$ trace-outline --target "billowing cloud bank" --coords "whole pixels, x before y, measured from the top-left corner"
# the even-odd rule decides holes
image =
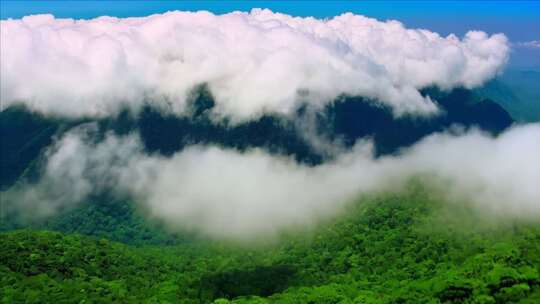
[[[288,158],[272,156],[260,150],[252,150],[245,153],[213,147],[194,146],[167,158],[144,154],[137,136],[119,138],[111,135],[97,145],[88,139],[88,129],[80,129],[69,133],[49,150],[44,176],[39,183],[10,191],[8,195],[16,197],[17,207],[25,211],[40,212],[44,215],[78,201],[99,190],[112,189],[117,193],[130,195],[154,216],[174,226],[196,230],[214,237],[246,238],[274,233],[285,227],[310,224],[322,217],[332,215],[350,200],[363,193],[398,189],[413,175],[428,174],[444,181],[449,194],[474,203],[477,207],[507,216],[529,217],[536,220],[540,215],[540,158],[540,123],[515,127],[496,138],[477,131],[456,135],[445,133],[432,135],[396,156],[373,158],[370,142],[359,142],[353,150],[340,155],[336,160],[316,167],[303,166]]]
[[[407,29],[397,21],[383,22],[349,13],[327,20],[294,17],[265,10],[254,10],[249,13],[236,12],[217,16],[207,12],[175,12],[139,18],[124,18],[102,17],[90,20],[55,19],[52,15],[39,15],[1,21],[1,101],[4,108],[15,102],[23,102],[40,111],[68,115],[103,115],[118,108],[121,103],[137,106],[146,100],[169,102],[177,112],[182,112],[186,95],[196,84],[207,83],[217,102],[216,113],[239,119],[246,119],[264,112],[290,113],[299,102],[309,102],[316,106],[328,102],[343,93],[373,98],[391,107],[396,115],[404,113],[434,113],[437,107],[431,100],[420,95],[419,89],[433,85],[446,89],[461,86],[469,88],[479,85],[496,74],[506,62],[509,48],[506,37],[501,34],[489,36],[482,32],[470,31],[461,39],[453,35],[443,37],[427,30]]]

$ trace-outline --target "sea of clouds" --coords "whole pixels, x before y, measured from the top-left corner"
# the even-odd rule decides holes
[[[166,103],[178,114],[183,113],[189,93],[196,85],[206,84],[215,98],[214,115],[240,121],[255,119],[264,113],[292,114],[302,102],[319,108],[343,94],[366,97],[389,107],[395,115],[431,115],[439,110],[429,96],[420,95],[420,89],[432,86],[447,90],[457,87],[473,88],[496,76],[508,59],[509,47],[505,35],[470,31],[462,39],[452,35],[444,37],[424,29],[408,29],[396,21],[381,21],[349,13],[329,19],[299,18],[264,10],[254,10],[249,13],[212,14],[207,12],[174,12],[138,18],[101,17],[89,20],[56,19],[49,14],[1,21],[1,99],[3,108],[20,102],[41,113],[68,116],[109,116],[126,106],[137,109],[144,103]],[[4,193],[4,197],[17,203],[8,208],[31,211],[34,216],[48,216],[84,200],[95,192],[108,191],[132,197],[152,216],[181,229],[193,229],[213,237],[245,238],[274,234],[287,227],[309,225],[334,214],[359,194],[400,189],[411,176],[428,175],[445,182],[447,192],[454,197],[464,198],[476,206],[499,214],[537,219],[540,215],[540,124],[517,125],[495,137],[476,130],[433,134],[395,155],[375,158],[370,140],[361,140],[350,150],[334,149],[332,160],[317,166],[303,165],[288,157],[272,155],[256,148],[242,152],[217,146],[191,146],[168,157],[146,154],[138,134],[120,136],[109,134],[101,141],[95,141],[95,126],[85,125],[68,132],[47,149],[41,178],[35,183],[21,183]]]

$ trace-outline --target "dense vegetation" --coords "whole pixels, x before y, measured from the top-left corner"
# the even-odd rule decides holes
[[[171,237],[158,228],[133,235],[138,245],[127,245],[104,239],[111,236],[121,241],[125,234],[114,230],[123,226],[113,222],[95,231],[86,230],[82,224],[80,231],[94,236],[27,229],[1,233],[0,292],[2,303],[211,303],[339,303],[538,303],[540,299],[540,226],[499,219],[490,220],[465,204],[445,203],[437,191],[425,189],[418,183],[412,183],[408,191],[397,194],[386,194],[363,198],[347,207],[346,213],[309,231],[289,231],[271,243],[237,244],[191,238],[182,240]],[[80,211],[86,216],[86,223],[97,223],[103,220],[99,212]],[[63,222],[66,231],[77,232],[76,228]],[[78,213],[71,211],[62,217],[73,218]],[[111,204],[107,208],[124,208],[121,204]],[[144,238],[155,232],[158,238]]]
[[[8,231],[27,228],[35,230],[49,230],[62,232],[67,234],[76,233],[105,238],[114,241],[135,245],[164,244],[168,245],[187,241],[193,237],[188,234],[177,235],[169,232],[158,223],[147,220],[143,214],[137,210],[132,202],[124,200],[112,199],[103,196],[90,199],[79,205],[66,210],[59,215],[50,218],[26,220],[15,216],[0,216],[0,231]]]

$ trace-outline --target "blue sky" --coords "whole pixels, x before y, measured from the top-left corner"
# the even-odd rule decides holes
[[[513,43],[540,40],[540,1],[311,1],[145,1],[0,1],[0,15],[1,19],[18,18],[29,14],[50,13],[58,17],[83,18],[91,18],[103,15],[122,17],[133,16],[142,16],[174,10],[207,10],[217,14],[221,14],[236,10],[246,11],[259,7],[298,16],[312,16],[320,18],[327,18],[349,11],[383,20],[396,19],[402,22],[408,27],[429,29],[445,35],[452,33],[460,35],[471,29],[481,30],[491,33],[504,32]],[[514,49],[511,62],[515,66],[540,66],[540,48],[521,48]]]

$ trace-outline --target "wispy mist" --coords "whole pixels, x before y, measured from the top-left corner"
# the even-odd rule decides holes
[[[515,127],[496,138],[478,131],[472,131],[462,134],[441,133],[432,135],[397,155],[374,159],[370,142],[360,142],[350,151],[339,155],[334,161],[313,167],[301,165],[289,158],[272,156],[257,148],[243,153],[214,146],[193,146],[168,158],[144,154],[137,136],[118,137],[110,135],[103,141],[96,143],[88,137],[88,127],[70,132],[50,149],[44,175],[37,184],[20,186],[8,192],[22,212],[46,214],[80,201],[90,194],[106,189],[114,193],[131,196],[151,215],[177,228],[195,230],[210,236],[242,239],[274,234],[285,228],[309,225],[335,214],[347,203],[362,194],[400,189],[411,176],[423,175],[444,183],[446,192],[451,198],[470,202],[475,207],[503,216],[538,218],[540,214],[540,162],[538,155],[540,148],[540,124]]]

